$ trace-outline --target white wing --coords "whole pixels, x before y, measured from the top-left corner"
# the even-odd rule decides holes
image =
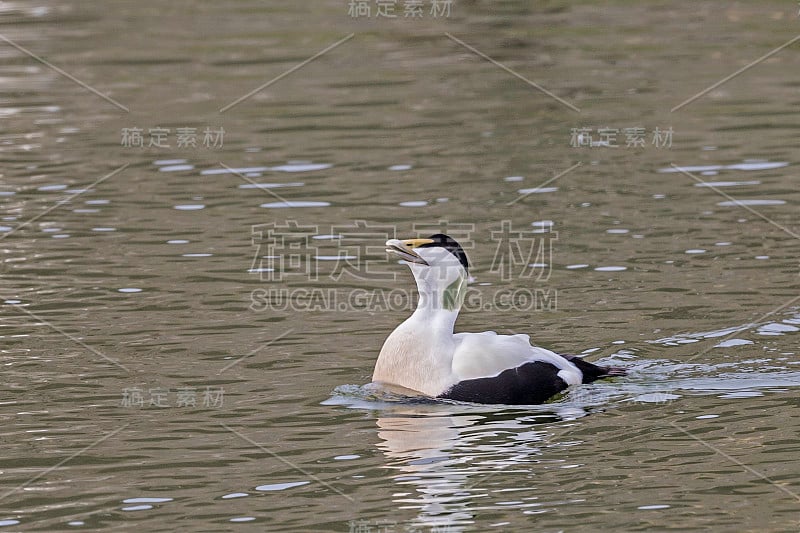
[[[452,365],[453,373],[459,381],[496,376],[505,370],[515,368],[529,362],[547,362],[560,369],[558,375],[568,384],[581,384],[582,374],[575,365],[555,353],[545,349],[531,346],[528,334],[498,335],[494,330],[481,333],[459,333],[454,335],[455,347]]]

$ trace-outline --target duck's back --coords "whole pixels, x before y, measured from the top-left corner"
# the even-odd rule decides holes
[[[525,334],[499,335],[493,331],[480,333],[459,333],[454,335],[455,345],[452,366],[456,381],[491,377],[496,376],[507,370],[517,368],[528,363],[542,362],[554,366],[556,374],[568,384],[581,384],[582,375],[578,368],[568,360],[555,353],[545,349],[531,346],[529,336]]]

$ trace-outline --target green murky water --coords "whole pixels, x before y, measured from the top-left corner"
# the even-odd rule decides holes
[[[422,16],[397,1],[394,18],[348,12],[348,2],[1,2],[0,9],[0,361],[5,372],[0,394],[0,530],[535,531],[657,530],[796,531],[800,525],[798,412],[800,303],[798,296],[797,146],[800,73],[797,6],[787,2],[611,3],[460,1],[449,9],[422,2]],[[474,276],[460,331],[528,332],[538,345],[628,367],[629,377],[575,389],[548,405],[525,409],[405,401],[365,387],[384,336],[409,313],[411,276],[382,253],[384,239],[431,233],[442,227],[465,244]],[[701,92],[784,44],[784,48],[694,99]]]

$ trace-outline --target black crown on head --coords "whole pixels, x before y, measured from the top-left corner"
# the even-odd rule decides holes
[[[421,248],[426,247],[443,247],[458,258],[465,270],[469,270],[469,263],[466,254],[460,244],[454,239],[448,235],[439,233],[427,237],[435,242],[425,244],[420,246]]]

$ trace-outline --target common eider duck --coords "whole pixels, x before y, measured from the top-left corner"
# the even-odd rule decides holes
[[[604,377],[625,375],[623,368],[597,366],[576,356],[561,355],[532,345],[528,334],[500,335],[493,331],[478,333],[454,333],[454,325],[466,294],[469,264],[463,248],[452,238],[444,234],[436,234],[426,239],[391,239],[386,242],[386,251],[404,260],[411,270],[419,293],[419,300],[415,311],[386,338],[376,363],[372,382],[406,388],[432,398],[487,404],[529,405],[543,403],[572,385],[588,383]]]

